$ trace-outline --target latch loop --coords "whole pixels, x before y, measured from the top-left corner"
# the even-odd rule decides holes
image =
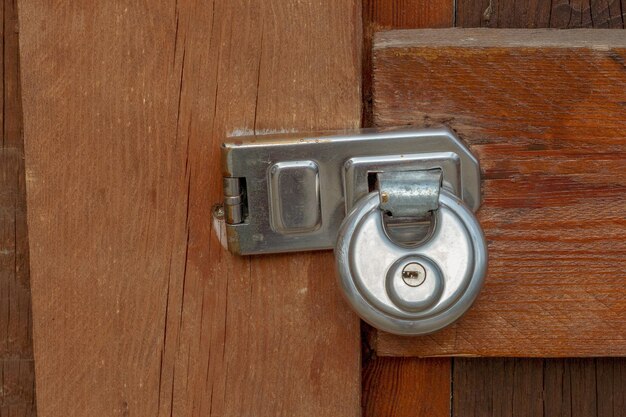
[[[430,213],[439,207],[439,197],[442,180],[442,173],[440,169],[434,169],[425,171],[391,171],[378,173],[377,178],[380,200],[380,208],[395,218],[407,218],[421,220],[429,217]]]

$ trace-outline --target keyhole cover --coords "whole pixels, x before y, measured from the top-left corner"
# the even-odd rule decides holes
[[[401,246],[392,241],[385,231],[377,192],[373,192],[361,199],[345,219],[341,226],[335,251],[339,281],[347,300],[361,317],[376,328],[400,335],[422,335],[437,331],[451,324],[465,313],[471,306],[481,289],[487,269],[487,251],[484,236],[475,215],[456,196],[442,188],[433,231],[429,238],[416,247]]]

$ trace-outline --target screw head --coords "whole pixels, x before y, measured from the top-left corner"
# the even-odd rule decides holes
[[[222,204],[215,204],[213,207],[213,215],[216,219],[221,220],[223,220],[225,215],[224,208]]]
[[[403,268],[402,273],[402,278],[405,284],[411,287],[417,287],[423,284],[426,278],[426,271],[424,267],[420,264],[416,262],[410,262]]]

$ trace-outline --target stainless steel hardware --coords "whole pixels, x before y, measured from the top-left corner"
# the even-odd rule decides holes
[[[434,226],[426,239],[415,246],[402,245],[392,239],[385,229],[378,192],[373,192],[360,201],[341,226],[335,253],[340,283],[349,302],[364,320],[376,327],[396,334],[415,335],[431,333],[449,325],[467,311],[479,293],[486,272],[487,260],[487,249],[480,226],[473,214],[458,197],[446,190],[441,190],[439,197],[439,206],[434,215]]]
[[[487,250],[480,226],[473,213],[480,205],[480,172],[478,161],[453,133],[446,129],[404,129],[387,131],[361,131],[356,134],[323,134],[240,137],[223,145],[224,212],[229,250],[242,255],[334,248],[341,286],[349,302],[362,318],[378,328],[400,334],[425,334],[441,329],[461,316],[471,305],[481,288],[487,265]]]

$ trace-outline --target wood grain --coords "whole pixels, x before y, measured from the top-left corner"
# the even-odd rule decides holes
[[[401,338],[378,332],[373,338],[378,355],[589,356],[626,356],[626,230],[626,142],[626,89],[626,40],[620,31],[502,31],[454,30],[384,32],[374,40],[374,115],[377,126],[415,124],[420,125],[445,124],[456,130],[480,158],[483,172],[483,206],[477,214],[488,239],[490,263],[485,286],[475,306],[457,324],[435,335],[418,338]]]
[[[454,24],[454,2],[450,0],[434,2],[426,0],[365,0],[362,2],[363,8],[363,16],[366,22],[376,28],[390,28],[403,29],[422,28],[449,27]]]
[[[548,0],[457,0],[456,23],[459,27],[524,28],[625,28],[626,6],[626,0]]]
[[[436,417],[450,416],[451,361],[447,358],[431,358],[427,359],[415,358],[400,358],[378,357],[369,361],[364,369],[363,384],[363,415],[367,417],[404,417],[423,416]]]
[[[572,359],[539,359],[499,358],[479,359],[456,358],[453,373],[453,416],[466,417],[498,416],[543,417],[626,417],[625,397],[622,383],[626,378],[626,358]]]
[[[453,373],[453,416],[471,417],[476,416],[515,416],[526,417],[543,416],[543,398],[542,394],[544,389],[542,360],[515,359],[511,358],[503,359],[496,358],[482,359],[455,358]],[[548,385],[548,389],[556,388],[555,384]]]
[[[383,29],[447,28],[454,26],[455,4],[453,0],[438,1],[420,0],[362,0],[363,36],[363,73],[362,80],[363,102],[363,110],[362,123],[363,127],[372,127],[372,76],[371,71],[372,67],[371,52],[374,33]]]
[[[32,339],[31,332],[31,312],[27,230],[24,164],[24,152],[22,132],[22,115],[19,67],[17,10],[14,0],[4,0],[0,9],[0,20],[2,24],[2,63],[0,69],[2,80],[0,99],[2,104],[1,125],[2,136],[0,146],[0,417],[16,416],[26,417],[35,415],[34,372]]]
[[[231,256],[221,245],[222,225],[211,220],[211,206],[221,200],[219,145],[227,135],[276,130],[358,128],[360,117],[360,79],[361,7],[357,1],[195,1],[107,2],[20,1],[26,153],[38,407],[40,416],[357,416],[360,412],[360,342],[358,321],[337,292],[331,253],[241,258]]]

